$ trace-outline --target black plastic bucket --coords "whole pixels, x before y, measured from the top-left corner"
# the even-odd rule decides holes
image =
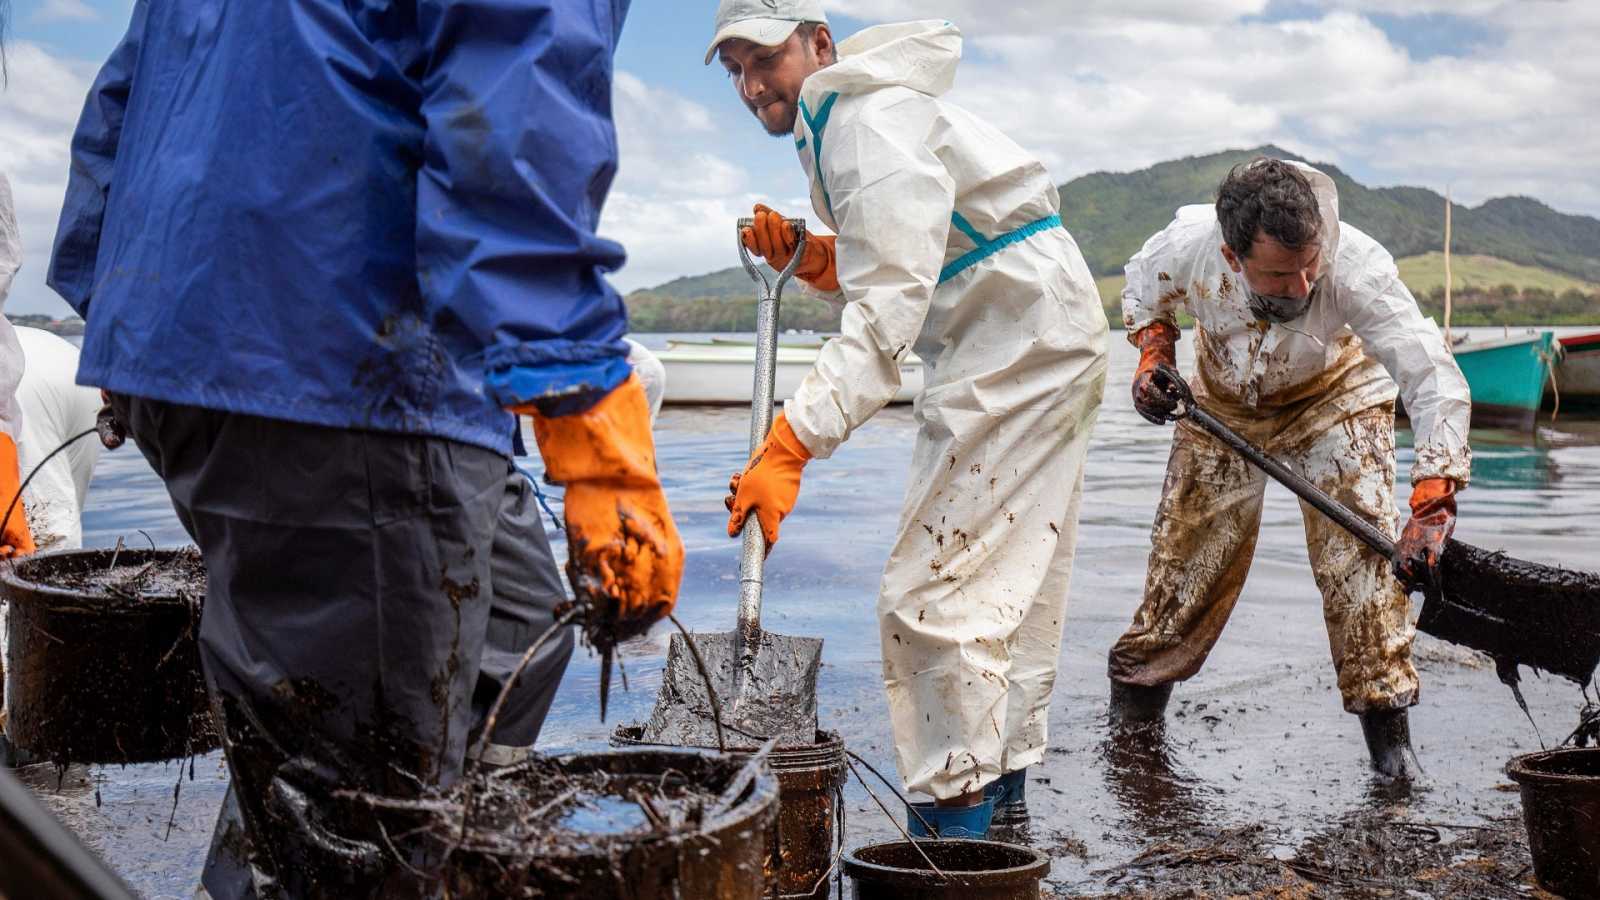
[[[852,881],[854,900],[1037,900],[1041,895],[1040,883],[1051,867],[1047,856],[1031,848],[995,842],[960,840],[921,840],[914,845],[904,841],[871,845],[845,853],[842,864],[845,875]],[[944,873],[943,879],[927,866],[923,853]]]
[[[203,594],[203,573],[197,550],[80,550],[38,555],[0,566],[0,590],[8,604],[8,659],[5,668],[6,732],[13,743],[41,759],[58,763],[125,764],[168,760],[215,749],[220,744],[201,673],[197,638]],[[150,575],[109,588],[92,580],[111,571],[114,556],[117,571],[158,573],[168,565],[182,564],[187,572],[200,571],[200,590],[176,589],[173,580]]]
[[[1521,756],[1512,760],[1507,767],[1508,776],[1519,785],[1535,873],[1541,887],[1566,897],[1600,897],[1600,748],[1560,749]]]
[[[844,742],[837,733],[819,731],[813,746],[775,749],[769,756],[769,764],[780,785],[779,827],[775,831],[767,865],[769,897],[785,900],[824,900],[832,895],[830,878],[842,828],[842,790],[847,777]],[[616,729],[611,740],[614,746],[654,746],[642,744],[643,726],[626,724]]]
[[[728,811],[686,834],[586,834],[560,843],[555,850],[509,852],[503,843],[485,844],[449,833],[449,862],[444,879],[447,896],[461,900],[513,897],[580,897],[584,900],[762,900],[766,891],[763,868],[777,810],[778,784],[771,772],[763,772]],[[565,757],[555,761],[562,775],[604,774],[621,778],[678,779],[717,792],[730,783],[746,760],[706,751],[645,749],[641,748]],[[517,779],[519,767],[513,767],[490,777]]]

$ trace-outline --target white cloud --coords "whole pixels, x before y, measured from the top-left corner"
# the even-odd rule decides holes
[[[623,291],[652,286],[685,274],[698,274],[728,266],[733,239],[730,223],[748,212],[755,198],[750,194],[746,170],[715,153],[719,124],[709,109],[669,91],[649,86],[629,72],[616,74],[614,105],[620,153],[619,173],[605,208],[601,229],[603,235],[621,241],[628,251],[628,263],[612,280]]]
[[[30,17],[31,21],[43,23],[53,21],[98,21],[101,15],[83,0],[44,0]]]
[[[1224,4],[1149,2],[996,5],[988,0],[948,0],[919,15],[948,15],[965,30],[968,52],[951,99],[984,114],[1044,159],[1058,181],[1098,170],[1129,171],[1172,158],[1270,142],[1371,175],[1376,183],[1453,187],[1458,198],[1471,203],[1508,193],[1530,193],[1565,211],[1600,215],[1600,130],[1593,126],[1592,110],[1600,108],[1600,59],[1587,48],[1600,29],[1600,3],[1529,0],[1514,3],[1483,0],[1329,0],[1315,16],[1289,21],[1239,21],[1237,15],[1262,12],[1265,4],[1231,0]],[[1417,59],[1363,13],[1410,14],[1432,11],[1468,17],[1494,39],[1451,55]],[[853,15],[903,14],[925,5],[907,0],[863,0],[849,4]]]
[[[65,316],[71,310],[43,284],[66,184],[70,154],[70,138],[94,72],[93,67],[54,56],[32,42],[18,42],[8,47],[9,86],[0,93],[0,166],[13,185],[24,252],[23,265],[5,309],[12,312],[45,312]]]

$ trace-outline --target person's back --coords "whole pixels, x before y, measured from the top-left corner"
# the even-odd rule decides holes
[[[204,554],[208,588],[198,647],[233,779],[203,881],[217,900],[256,896],[258,884],[287,896],[409,896],[432,848],[416,833],[388,837],[369,816],[349,814],[333,796],[342,789],[403,796],[454,782],[470,749],[487,763],[500,742],[532,745],[573,639],[550,623],[565,596],[526,485],[510,461],[514,412],[532,416],[547,476],[566,487],[564,513],[575,598],[602,653],[664,616],[674,604],[684,554],[657,475],[645,391],[627,363],[625,309],[602,275],[622,262],[622,249],[593,233],[617,160],[610,106],[611,61],[626,0],[431,0],[356,4],[338,0],[136,0],[130,32],[96,80],[73,141],[73,169],[49,280],[88,322],[79,382],[109,388],[111,424],[123,426],[166,485],[179,518]],[[556,637],[508,707],[508,727],[485,734],[483,695],[501,692],[506,644],[550,630]]]
[[[572,371],[544,373],[532,392],[625,369],[622,302],[601,276],[622,263],[622,248],[593,235],[599,208],[614,169],[614,138],[609,116],[610,56],[626,4],[601,3],[577,16],[552,14],[550,0],[519,5],[439,0],[353,7],[339,0],[138,1],[127,40],[104,70],[73,144],[76,162],[50,275],[51,284],[88,319],[81,379],[117,392],[314,424],[434,434],[507,452],[512,425],[499,400],[481,389],[486,371],[561,362]]]

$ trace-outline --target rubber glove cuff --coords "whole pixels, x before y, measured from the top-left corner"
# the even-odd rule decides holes
[[[784,414],[780,413],[775,419],[765,441],[751,458],[743,472],[730,478],[730,493],[724,502],[730,512],[728,535],[733,538],[739,535],[752,511],[757,516],[769,553],[779,538],[780,523],[793,509],[797,502],[802,470],[813,456],[793,431]]]
[[[1175,345],[1182,333],[1170,322],[1158,321],[1150,324],[1133,335],[1130,340],[1140,348],[1141,354],[1132,385],[1133,402],[1136,409],[1146,420],[1154,424],[1166,424],[1168,415],[1175,411],[1177,403],[1155,384],[1154,373],[1161,365],[1176,366]]]
[[[564,512],[569,548],[568,576],[577,596],[590,605],[587,629],[603,643],[623,640],[641,632],[673,610],[683,570],[684,550],[658,477],[646,395],[636,375],[629,378],[585,412],[553,417],[532,411],[534,430],[549,480],[565,485]]]
[[[1418,481],[1413,487],[1410,503],[1412,514],[1396,544],[1397,558],[1394,567],[1396,578],[1408,586],[1418,585],[1427,580],[1436,581],[1439,563],[1446,544],[1453,533],[1456,519],[1456,482],[1448,478],[1431,478]]]
[[[22,476],[16,443],[10,435],[0,432],[0,502],[9,513],[0,529],[0,558],[11,558],[33,554],[37,550],[27,519],[23,502],[19,495]]]

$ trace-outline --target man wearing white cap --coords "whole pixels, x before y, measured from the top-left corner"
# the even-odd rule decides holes
[[[844,304],[841,336],[829,342],[757,453],[731,484],[729,533],[736,536],[748,515],[756,515],[770,545],[797,498],[802,467],[812,458],[826,458],[899,390],[899,360],[915,351],[927,364],[910,485],[878,603],[886,683],[900,773],[910,789],[935,798],[918,809],[942,835],[984,836],[992,824],[1025,825],[1025,768],[1042,759],[1073,558],[1086,448],[1103,394],[1107,325],[1092,277],[1060,218],[1058,194],[1041,162],[980,118],[940,98],[952,85],[961,51],[961,32],[947,21],[873,27],[836,46],[816,0],[722,0],[707,61],[720,57],[746,106],[772,135],[794,138],[818,218],[838,234],[809,239],[796,274],[818,295]],[[780,215],[760,205],[744,242],[775,266],[788,264],[797,242]]]

